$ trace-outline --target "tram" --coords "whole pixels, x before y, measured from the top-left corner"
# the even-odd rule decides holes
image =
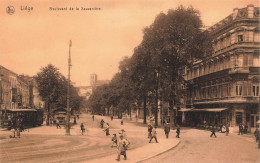
[[[42,125],[43,123],[43,112],[45,112],[41,109],[3,109],[5,110],[1,110],[1,127],[10,129],[16,127],[18,127],[18,125],[23,126],[23,128],[27,128]]]

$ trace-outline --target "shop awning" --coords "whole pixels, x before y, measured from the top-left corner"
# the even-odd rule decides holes
[[[201,109],[197,108],[187,109],[188,108],[183,108],[178,111],[186,112],[188,111],[189,112],[219,112],[229,109],[227,108],[199,108]]]

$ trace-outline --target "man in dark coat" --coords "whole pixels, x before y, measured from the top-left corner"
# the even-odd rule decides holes
[[[169,123],[166,123],[166,124],[164,129],[165,133],[167,140],[169,135],[170,129],[170,127]]]
[[[216,134],[215,133],[216,129],[214,125],[211,130],[211,134],[210,137],[212,137],[214,135],[216,139]]]
[[[110,135],[109,131],[110,125],[109,127],[109,123],[107,123],[105,131],[106,132],[106,136],[109,136]]]
[[[228,136],[229,132],[229,127],[230,126],[226,125],[226,136]]]
[[[102,129],[103,128],[104,122],[104,120],[102,118],[100,124]]]
[[[241,122],[239,125],[239,131],[238,135],[241,135],[239,134],[243,135],[243,126]]]
[[[248,127],[247,124],[245,124],[244,129],[244,133],[247,134]]]
[[[257,127],[254,133],[256,140],[257,143],[259,140],[259,134],[260,134],[258,129]]]
[[[94,122],[94,115],[92,115],[92,119]]]
[[[82,134],[82,136],[85,132],[85,129],[83,124],[82,122],[80,126]]]
[[[152,134],[152,130],[153,128],[151,124],[148,124],[148,138],[151,138]]]
[[[180,127],[178,126],[176,130],[176,135],[177,133],[176,138],[181,138],[179,137],[180,133]]]

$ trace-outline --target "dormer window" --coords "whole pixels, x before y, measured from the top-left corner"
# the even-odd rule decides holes
[[[243,35],[238,35],[238,42],[243,42],[244,40],[243,39]]]

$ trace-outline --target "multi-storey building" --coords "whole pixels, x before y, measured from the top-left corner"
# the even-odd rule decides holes
[[[208,29],[211,33],[214,39],[214,52],[208,60],[204,61],[197,61],[192,68],[187,70],[185,77],[190,83],[187,88],[186,103],[187,109],[181,109],[183,116],[182,120],[188,122],[196,124],[208,123],[215,124],[228,124],[235,130],[237,130],[239,124],[248,125],[250,129],[255,127],[260,115],[259,111],[260,63],[260,51],[259,47],[260,43],[260,28],[259,24],[260,12],[260,8],[249,5],[245,8],[237,9],[236,7],[231,14],[213,26]]]
[[[30,85],[22,78],[17,74],[0,65],[0,109],[12,109],[20,107],[30,107]]]

